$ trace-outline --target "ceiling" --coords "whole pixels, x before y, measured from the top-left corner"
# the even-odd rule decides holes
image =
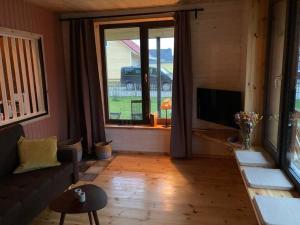
[[[156,7],[172,5],[173,6],[188,4],[199,2],[199,0],[25,0],[27,1],[48,9],[52,11],[61,12],[59,13],[68,12],[74,12],[97,11],[116,10],[127,9],[143,8],[150,7]]]

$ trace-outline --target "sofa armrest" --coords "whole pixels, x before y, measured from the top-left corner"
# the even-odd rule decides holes
[[[71,162],[73,165],[73,183],[74,183],[78,182],[79,178],[79,171],[77,155],[77,151],[76,149],[68,148],[58,148],[57,155],[58,161],[63,162]]]

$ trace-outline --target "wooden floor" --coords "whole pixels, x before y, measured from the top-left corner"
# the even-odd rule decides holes
[[[107,207],[98,213],[100,218],[101,225],[216,225],[257,225],[254,213],[252,209],[241,177],[233,159],[216,159],[200,158],[189,160],[172,161],[166,156],[132,155],[118,155],[114,160],[96,179],[93,183],[102,187],[107,193],[109,197],[109,202]],[[45,210],[41,215],[36,218],[31,225],[57,225],[59,220],[59,214]],[[81,215],[67,215],[65,225],[78,225],[89,224],[87,215],[83,214]]]

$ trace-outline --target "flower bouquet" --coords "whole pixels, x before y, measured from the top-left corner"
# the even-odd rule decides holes
[[[246,150],[250,149],[251,145],[251,135],[255,127],[263,117],[259,114],[254,112],[245,112],[241,111],[241,112],[236,113],[234,117],[235,117],[235,122],[239,125],[240,129],[240,133],[243,141],[243,146]]]

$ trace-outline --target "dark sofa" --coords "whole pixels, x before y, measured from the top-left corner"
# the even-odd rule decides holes
[[[17,142],[21,136],[25,136],[21,125],[14,125],[0,130],[0,225],[23,225],[27,224],[44,209],[48,206],[49,202],[59,195],[73,183],[78,182],[78,167],[76,151],[71,149],[58,149],[58,160],[63,164],[60,166],[38,170],[21,174],[13,174],[14,169],[19,165],[17,146]]]

